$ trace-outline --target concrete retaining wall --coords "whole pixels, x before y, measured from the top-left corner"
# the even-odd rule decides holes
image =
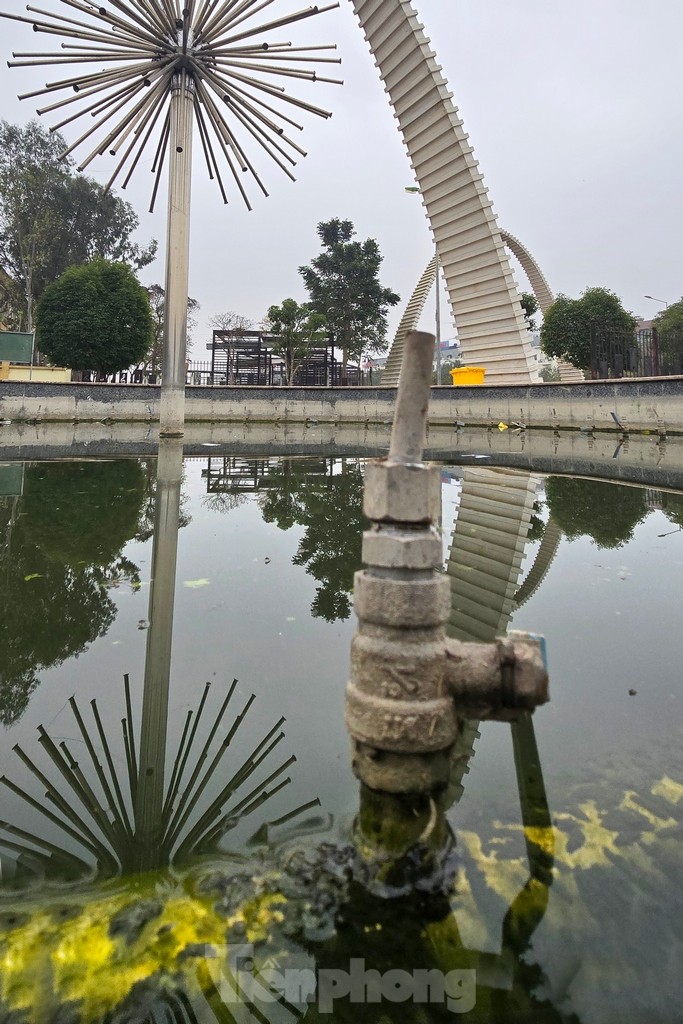
[[[558,384],[432,388],[428,421],[436,425],[495,426],[500,422],[513,426],[559,430],[568,429],[590,431],[683,433],[683,377]],[[393,388],[302,388],[194,387],[187,387],[186,419],[188,423],[340,423],[385,424],[391,422],[396,392]],[[93,422],[152,422],[158,421],[160,388],[140,385],[12,383],[0,382],[0,421]]]
[[[594,434],[581,431],[507,430],[432,425],[428,432],[426,458],[451,464],[504,466],[551,474],[562,473],[611,479],[661,488],[683,489],[683,435],[658,436],[635,433],[622,439],[605,432]],[[289,423],[285,424],[242,423],[238,424],[189,424],[182,443],[187,457],[236,456],[246,459],[305,455],[375,457],[387,454],[390,440],[390,425]],[[155,456],[158,449],[158,432],[154,424],[128,423],[13,423],[0,427],[0,461]]]

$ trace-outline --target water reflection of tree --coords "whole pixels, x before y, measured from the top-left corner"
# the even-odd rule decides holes
[[[683,494],[676,494],[669,492],[663,492],[661,499],[661,507],[663,512],[670,521],[683,529]]]
[[[645,519],[648,513],[644,489],[601,481],[564,477],[550,477],[546,482],[546,497],[552,518],[570,540],[587,535],[601,548],[618,548],[631,540],[636,526]]]
[[[245,504],[249,501],[249,495],[229,492],[218,492],[206,494],[202,498],[202,505],[207,511],[225,513],[232,511]]]
[[[343,458],[339,460],[284,460],[280,468],[269,479],[269,488],[260,501],[263,519],[284,531],[299,523],[305,530],[292,564],[303,567],[319,584],[311,609],[313,616],[332,622],[350,616],[354,573],[361,562],[362,532],[367,523],[362,514],[363,480],[359,461]]]
[[[144,476],[144,496],[135,535],[136,541],[145,542],[153,536],[157,487],[157,468],[155,459],[144,459],[139,462]],[[180,502],[179,523],[180,528],[187,526],[191,521],[191,516],[187,509],[190,497],[186,494],[181,494]]]
[[[37,673],[82,652],[94,640],[106,634],[116,615],[116,608],[107,591],[125,580],[139,586],[139,568],[120,553],[125,544],[137,533],[145,489],[145,476],[138,461],[93,462],[38,464],[26,467],[23,497],[19,501],[12,532],[0,556],[0,602],[3,612],[0,628],[0,722],[9,726],[22,715],[39,680]]]

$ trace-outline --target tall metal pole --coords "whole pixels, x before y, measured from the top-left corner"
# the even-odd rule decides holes
[[[160,416],[160,435],[170,437],[184,435],[184,416],[187,334],[187,307],[189,287],[189,252],[194,83],[183,69],[174,76],[170,105],[169,187],[168,206],[166,282],[165,289],[165,313]]]

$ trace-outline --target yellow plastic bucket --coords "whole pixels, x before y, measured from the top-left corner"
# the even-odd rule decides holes
[[[449,371],[452,378],[452,383],[454,386],[475,385],[479,385],[484,382],[485,372],[485,368],[472,366],[468,367],[460,367],[454,368]]]

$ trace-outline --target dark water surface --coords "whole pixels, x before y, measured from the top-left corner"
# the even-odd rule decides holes
[[[397,806],[361,791],[350,769],[343,701],[354,622],[350,593],[361,556],[363,464],[354,458],[245,460],[220,457],[184,461],[169,459],[158,480],[156,459],[0,465],[0,775],[11,783],[0,786],[0,1022],[183,1020],[485,1021],[670,1022],[683,1020],[680,958],[683,936],[683,730],[679,614],[683,542],[683,495],[597,481],[474,467],[442,467],[443,553],[454,601],[449,632],[462,640],[488,640],[510,629],[533,630],[547,637],[552,701],[520,724],[466,723],[448,791],[437,806]],[[268,970],[319,971],[317,994],[308,1004],[229,996],[226,944],[254,946],[252,975]],[[372,1002],[372,986],[340,995],[351,958],[380,973],[401,969],[393,999],[385,976],[384,1002]],[[422,835],[432,870],[419,871],[412,895],[388,866],[411,837]],[[439,970],[451,985],[439,1005],[399,987],[419,970]],[[324,1011],[324,986],[332,984],[331,1014]]]

